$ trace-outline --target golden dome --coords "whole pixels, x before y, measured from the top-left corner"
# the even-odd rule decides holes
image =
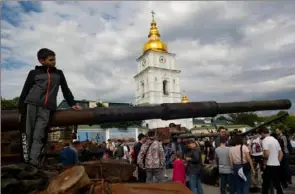
[[[182,96],[181,102],[184,103],[188,103],[188,98],[185,94],[184,96]]]
[[[153,17],[150,30],[148,35],[149,41],[145,43],[143,50],[143,53],[150,50],[161,52],[168,52],[167,45],[163,42],[160,39],[160,35],[159,31],[157,27],[157,25],[154,19],[154,12],[151,13],[153,14],[152,17]]]
[[[184,90],[183,93],[181,101],[183,103],[188,103],[188,97],[186,96],[186,92]]]

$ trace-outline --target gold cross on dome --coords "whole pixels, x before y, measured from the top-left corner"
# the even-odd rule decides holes
[[[152,18],[154,21],[154,15],[156,14],[152,9],[151,15],[152,13]]]

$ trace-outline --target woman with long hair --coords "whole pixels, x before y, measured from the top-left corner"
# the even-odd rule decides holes
[[[233,137],[233,144],[236,146],[231,147],[229,151],[230,162],[233,172],[233,179],[236,189],[237,194],[248,194],[250,193],[251,175],[251,170],[254,175],[256,173],[255,172],[251,157],[250,156],[250,152],[248,148],[244,143],[243,137],[239,135],[237,135]]]

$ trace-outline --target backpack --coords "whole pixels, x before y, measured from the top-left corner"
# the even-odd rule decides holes
[[[252,153],[258,153],[262,152],[262,148],[260,139],[259,142],[255,141],[257,139],[251,141],[251,146],[250,144]]]
[[[122,145],[118,146],[118,147],[115,154],[117,158],[118,157],[123,157],[124,155],[124,149]]]

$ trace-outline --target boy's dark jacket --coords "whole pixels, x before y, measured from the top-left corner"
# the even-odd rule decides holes
[[[18,108],[19,108],[20,113],[25,113],[26,108],[26,104],[31,104],[33,105],[46,107],[52,111],[56,110],[57,104],[57,96],[60,85],[62,90],[64,97],[70,106],[76,105],[76,103],[72,94],[68,86],[64,75],[62,71],[54,67],[40,66],[36,66],[35,69],[30,71],[27,78],[20,96]]]

